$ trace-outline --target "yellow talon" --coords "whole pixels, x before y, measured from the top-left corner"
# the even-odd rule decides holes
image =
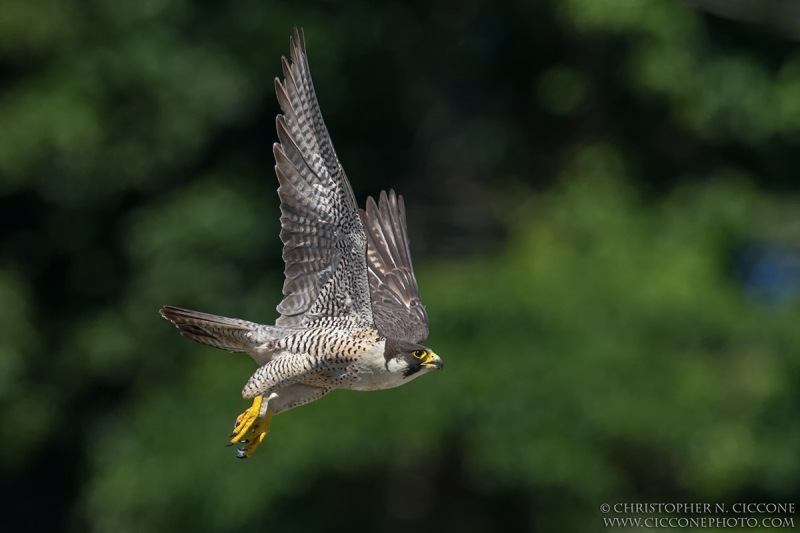
[[[270,431],[270,426],[273,413],[272,409],[268,409],[264,417],[259,419],[253,427],[247,442],[244,447],[237,449],[238,457],[243,458],[248,458],[252,455]]]
[[[262,394],[254,397],[253,404],[247,410],[237,417],[236,424],[231,437],[230,444],[236,444],[240,443],[245,446],[238,448],[238,457],[242,458],[246,458],[251,456],[261,443],[269,432],[273,412],[271,408],[268,408],[262,417],[261,413],[263,398]]]
[[[241,441],[254,424],[260,414],[263,396],[259,395],[253,399],[253,404],[247,410],[237,417],[235,427],[232,434],[231,444],[235,444]]]

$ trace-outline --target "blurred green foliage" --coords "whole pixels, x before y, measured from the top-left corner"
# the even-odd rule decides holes
[[[36,520],[56,531],[229,531],[254,528],[287,531],[581,531],[602,529],[601,502],[797,501],[800,496],[800,365],[798,143],[800,139],[800,58],[787,21],[777,30],[756,13],[737,12],[736,21],[702,9],[711,3],[656,0],[513,2],[316,3],[239,1],[224,3],[9,0],[0,5],[0,416],[2,531]],[[266,322],[273,321],[283,279],[271,145],[275,140],[273,81],[294,24],[305,27],[314,79],[329,128],[359,201],[390,186],[405,194],[420,286],[433,323],[428,344],[445,358],[445,371],[397,389],[372,393],[341,392],[275,419],[272,434],[252,460],[239,461],[222,445],[235,416],[246,406],[238,391],[254,368],[250,360],[188,343],[156,314],[165,303]]]

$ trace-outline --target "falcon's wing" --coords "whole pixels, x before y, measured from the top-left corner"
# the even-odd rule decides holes
[[[281,203],[281,236],[285,266],[284,298],[276,308],[282,316],[275,322],[280,326],[299,326],[323,317],[348,317],[366,325],[372,325],[372,318],[366,264],[366,238],[352,190],[337,157],[319,108],[310,73],[302,30],[296,30],[291,43],[291,63],[282,57],[284,81],[275,80],[276,94],[283,114],[277,117],[278,142],[273,147],[279,184],[278,192]]]
[[[376,327],[381,335],[417,343],[421,342],[427,338],[429,329],[427,312],[421,302],[411,260],[404,204],[402,196],[398,196],[391,189],[389,193],[381,192],[377,205],[371,197],[367,199],[366,210],[362,215],[367,235],[367,262],[372,303],[372,311]]]

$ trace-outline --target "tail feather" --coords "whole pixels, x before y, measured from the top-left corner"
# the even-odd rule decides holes
[[[161,316],[174,324],[183,336],[199,343],[232,352],[246,352],[255,346],[253,334],[260,325],[243,320],[224,317],[176,307],[164,305],[160,311]]]

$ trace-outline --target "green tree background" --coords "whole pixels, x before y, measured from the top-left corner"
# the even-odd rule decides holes
[[[800,500],[800,179],[800,28],[795,1],[628,0],[380,2],[7,0],[0,5],[0,455],[1,530],[65,531],[604,531],[599,504],[621,502],[788,502]],[[372,393],[340,392],[274,420],[272,434],[252,460],[239,461],[222,445],[235,417],[246,405],[238,391],[254,368],[251,360],[188,343],[156,311],[166,303],[265,322],[273,321],[282,283],[277,197],[271,149],[277,106],[272,85],[294,24],[305,28],[312,70],[329,129],[359,200],[392,186],[406,197],[419,284],[433,324],[429,343],[446,361],[445,370],[395,390]]]

